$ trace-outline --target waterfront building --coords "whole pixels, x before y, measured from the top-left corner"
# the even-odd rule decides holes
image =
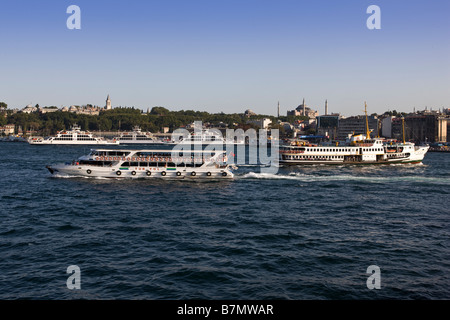
[[[450,121],[448,118],[447,123],[447,142],[450,142]]]
[[[339,123],[340,115],[338,114],[332,114],[330,115],[324,115],[316,117],[316,134],[320,136],[328,136],[332,138],[332,139],[336,139],[337,137],[337,128],[339,127]]]
[[[340,118],[337,131],[337,140],[344,140],[351,134],[366,134],[366,116],[359,115],[361,116],[354,116],[346,118]],[[379,134],[378,129],[378,118],[375,116],[368,116],[367,118],[369,126],[369,130],[372,132],[372,136],[376,136]]]
[[[15,133],[15,125],[13,124],[7,124],[7,125],[0,127],[0,134],[3,135],[11,135]]]
[[[381,136],[387,138],[392,138],[393,136],[393,122],[396,117],[392,116],[387,116],[380,120],[381,122]]]
[[[409,141],[425,142],[429,143],[440,142],[447,142],[447,133],[448,119],[441,114],[428,112],[422,112],[408,115],[404,118],[405,130],[405,139]],[[403,135],[401,118],[396,118],[392,123],[392,136],[397,139],[401,140]]]

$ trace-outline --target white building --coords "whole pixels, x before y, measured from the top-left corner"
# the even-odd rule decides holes
[[[38,113],[39,112],[42,114],[54,112],[56,112],[60,110],[56,107],[51,108],[49,107],[41,107],[38,109]]]
[[[35,106],[34,108],[31,104],[29,105],[28,105],[20,111],[22,111],[24,113],[31,114],[29,113],[37,112],[38,109]]]
[[[252,124],[257,126],[262,129],[268,129],[272,122],[269,118],[261,118],[263,119],[252,120],[248,120],[247,122],[248,124]]]
[[[396,118],[392,116],[388,116],[388,117],[382,119],[381,124],[381,135],[386,138],[391,138],[393,137],[392,132],[392,119]]]
[[[2,127],[0,127],[0,134],[9,135],[10,135],[15,133],[15,125],[13,124],[9,124]]]

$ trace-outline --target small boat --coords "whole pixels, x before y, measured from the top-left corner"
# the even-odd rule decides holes
[[[115,140],[120,142],[120,144],[163,144],[163,141],[156,138],[150,133],[148,132],[142,132],[141,128],[139,126],[135,126],[132,132],[125,132],[120,134],[120,136],[115,138]]]
[[[185,145],[237,145],[244,144],[246,140],[237,138],[238,139],[233,140],[223,136],[218,130],[214,130],[202,129],[202,131],[197,133],[195,131],[186,137],[181,136],[176,138],[172,137],[170,144]]]

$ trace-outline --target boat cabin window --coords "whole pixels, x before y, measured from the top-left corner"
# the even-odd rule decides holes
[[[110,156],[126,156],[130,154],[130,152],[118,151],[109,151],[108,154]]]
[[[114,151],[96,150],[92,150],[90,154],[92,156],[126,156],[130,154],[130,152],[120,151]]]
[[[85,160],[82,160],[78,161],[79,165],[84,165],[97,166],[102,167],[107,166],[111,166],[113,162],[111,161],[99,161]]]
[[[137,162],[123,162],[121,166],[126,167],[138,167],[139,165],[139,163]]]

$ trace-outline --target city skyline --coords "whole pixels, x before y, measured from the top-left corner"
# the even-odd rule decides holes
[[[145,110],[159,105],[172,110],[189,109],[214,113],[241,113],[248,108],[260,114],[277,115],[279,101],[281,116],[301,104],[305,97],[307,105],[323,114],[327,99],[329,113],[340,113],[347,116],[361,114],[366,100],[369,113],[380,113],[390,110],[409,112],[414,110],[450,108],[450,93],[447,88],[450,83],[450,23],[446,17],[450,4],[437,1],[373,1],[345,1],[338,3],[323,1],[308,3],[296,1],[236,1],[216,2],[197,0],[188,2],[95,1],[42,1],[38,3],[27,1],[2,1],[3,24],[0,34],[3,44],[0,100],[12,107],[22,108],[29,104],[64,106],[88,104],[104,106],[106,95],[111,94],[112,106],[133,106]],[[71,4],[81,7],[81,30],[70,30],[66,27],[67,9]],[[381,8],[381,30],[369,30],[366,25],[368,6],[375,4]]]

